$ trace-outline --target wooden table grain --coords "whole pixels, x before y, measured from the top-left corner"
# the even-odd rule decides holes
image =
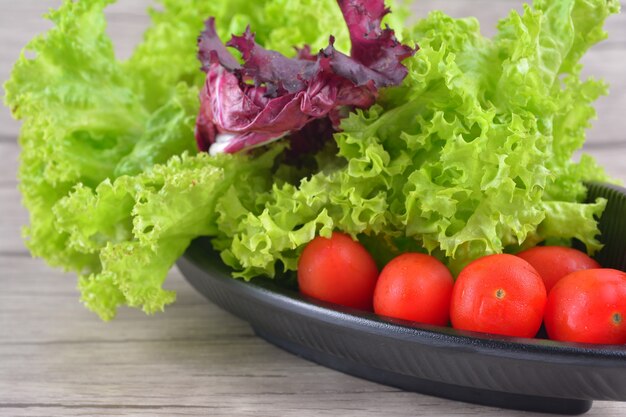
[[[27,214],[21,206],[16,177],[19,150],[16,139],[20,125],[11,119],[7,108],[1,108],[0,117],[0,416],[133,416],[211,415],[216,416],[344,416],[475,416],[521,416],[529,414],[455,402],[403,391],[351,377],[306,361],[278,349],[254,336],[248,325],[207,302],[187,284],[176,269],[172,270],[165,285],[178,292],[178,301],[163,314],[148,317],[137,311],[123,309],[115,321],[105,324],[79,304],[74,275],[49,268],[41,260],[31,259],[20,238],[20,227],[27,223]],[[595,156],[612,175],[626,182],[626,134],[621,125],[626,102],[626,15],[620,15],[609,20],[610,40],[596,47],[585,59],[585,74],[604,78],[612,84],[611,96],[600,100],[597,106],[599,117],[590,131],[585,151]],[[0,80],[6,80],[13,62],[28,39],[50,27],[40,16],[43,12],[60,4],[60,0],[0,0]],[[503,16],[512,8],[521,9],[521,0],[421,0],[414,5],[415,16],[420,16],[437,7],[455,16],[478,15],[486,34],[494,33],[495,19]],[[122,0],[108,9],[110,21],[108,31],[115,40],[119,56],[127,57],[149,21],[143,10],[152,2],[146,0]],[[588,416],[626,416],[626,403],[596,402]]]

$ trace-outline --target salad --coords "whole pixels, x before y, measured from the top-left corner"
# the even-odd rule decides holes
[[[5,103],[22,122],[20,188],[31,219],[24,232],[28,249],[51,265],[77,272],[83,303],[105,320],[111,320],[120,306],[136,307],[153,314],[175,300],[175,294],[162,287],[168,271],[195,238],[208,235],[236,278],[250,279],[259,275],[289,281],[305,246],[319,236],[328,238],[337,230],[361,242],[380,268],[402,252],[430,253],[457,275],[469,263],[488,254],[515,253],[542,243],[566,245],[575,238],[592,254],[599,249],[597,221],[607,202],[602,199],[586,204],[584,181],[611,180],[589,155],[572,162],[595,112],[591,104],[608,90],[602,81],[581,78],[580,58],[592,46],[605,38],[603,22],[620,8],[617,0],[538,0],[500,20],[496,37],[484,38],[475,18],[455,19],[435,10],[412,25],[406,25],[407,11],[399,5],[373,0],[212,0],[161,0],[161,9],[151,11],[152,24],[128,61],[116,59],[103,11],[112,0],[68,1],[47,16],[56,26],[25,46],[35,57],[22,54],[5,86]]]

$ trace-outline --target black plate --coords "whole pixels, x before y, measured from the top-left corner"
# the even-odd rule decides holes
[[[593,400],[626,401],[626,347],[560,343],[547,340],[488,336],[440,327],[418,325],[404,321],[383,319],[375,315],[323,303],[279,287],[269,280],[254,280],[249,283],[231,278],[229,269],[222,263],[207,239],[197,239],[177,264],[190,283],[215,304],[249,322],[259,336],[284,349],[321,364],[359,377],[408,390],[473,403],[509,408],[567,414],[580,414],[589,410]],[[626,270],[626,249],[623,242],[626,231],[626,189],[600,184],[590,184],[589,200],[601,196],[608,198],[609,203],[601,221],[602,239],[607,246],[596,256],[603,266]]]

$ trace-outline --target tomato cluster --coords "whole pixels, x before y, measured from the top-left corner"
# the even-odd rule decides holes
[[[334,232],[330,239],[318,237],[305,247],[298,264],[298,284],[302,293],[314,298],[353,308],[372,311],[380,315],[422,323],[443,326],[450,324],[456,329],[520,337],[535,337],[543,323],[550,339],[585,343],[626,344],[626,273],[613,269],[601,268],[597,262],[582,252],[569,248],[553,246],[536,247],[515,255],[501,254],[485,256],[468,264],[455,279],[445,265],[432,256],[419,253],[405,253],[392,260],[379,272],[373,258],[361,244],[343,233]]]

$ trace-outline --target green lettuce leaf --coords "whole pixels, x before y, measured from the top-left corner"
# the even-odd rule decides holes
[[[79,279],[85,305],[106,320],[113,318],[119,304],[140,307],[147,313],[162,311],[165,305],[174,301],[175,295],[161,287],[169,270],[195,237],[217,234],[217,204],[229,195],[228,190],[241,185],[248,191],[255,185],[257,193],[269,189],[269,170],[280,147],[257,158],[223,155],[215,158],[204,154],[171,158],[167,164],[156,165],[151,169],[134,176],[121,176],[113,182],[105,180],[94,189],[80,185],[55,205],[56,227],[68,235],[67,244],[78,252],[95,256],[100,260],[97,267],[84,271]]]
[[[59,10],[51,12],[48,17],[57,25],[44,36],[37,37],[26,46],[25,50],[36,55],[32,60],[24,52],[15,65],[10,79],[5,85],[7,105],[11,107],[16,118],[24,120],[19,142],[22,148],[19,175],[24,202],[30,213],[30,227],[26,229],[27,244],[33,255],[45,258],[53,265],[75,270],[92,267],[98,261],[92,257],[76,252],[67,246],[67,235],[58,231],[50,214],[55,203],[78,182],[93,187],[106,178],[112,177],[121,158],[132,150],[135,139],[140,134],[149,115],[141,105],[121,66],[114,58],[113,45],[105,33],[103,9],[110,1],[97,0],[92,2],[65,2]]]

